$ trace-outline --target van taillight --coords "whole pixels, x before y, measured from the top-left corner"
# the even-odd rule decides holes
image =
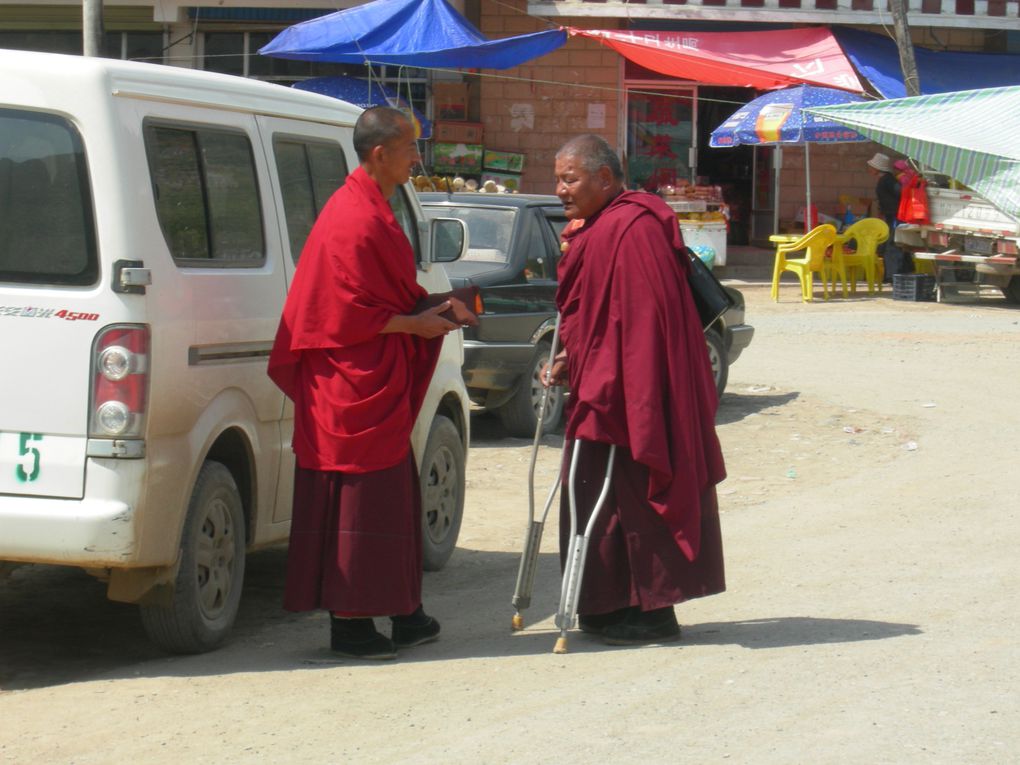
[[[480,315],[485,312],[484,303],[481,294],[480,290],[475,293],[474,305],[473,308],[475,315]]]
[[[92,363],[92,385],[90,399],[90,438],[138,438],[144,431],[149,363],[149,329],[142,325],[115,325],[106,328],[98,334],[93,344]]]

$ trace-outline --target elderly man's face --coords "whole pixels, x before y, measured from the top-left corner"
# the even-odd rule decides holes
[[[585,219],[599,211],[611,199],[616,188],[612,174],[608,167],[603,166],[595,174],[584,168],[580,158],[572,155],[555,158],[555,173],[557,181],[556,194],[564,205],[565,213],[568,219]]]

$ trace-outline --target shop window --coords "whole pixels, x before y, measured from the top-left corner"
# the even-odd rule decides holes
[[[654,191],[662,187],[690,180],[689,151],[692,145],[693,127],[693,92],[680,90],[656,93],[630,90],[627,96],[627,165],[625,169],[629,187]]]
[[[104,40],[103,55],[109,58],[164,64],[164,41],[162,32],[114,32],[105,34]]]
[[[40,30],[36,31],[0,31],[0,48],[29,51],[81,55],[83,51],[82,30],[59,31]],[[109,58],[146,61],[156,63],[163,63],[163,32],[107,32],[103,39],[103,56]]]

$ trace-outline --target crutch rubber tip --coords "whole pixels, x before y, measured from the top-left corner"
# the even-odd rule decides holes
[[[512,618],[512,630],[517,631],[522,630],[524,626],[523,618],[521,614],[515,614]]]
[[[553,650],[554,654],[563,654],[567,653],[567,638],[564,636],[560,636],[557,640]]]

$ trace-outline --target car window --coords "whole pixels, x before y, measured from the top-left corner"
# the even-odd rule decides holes
[[[276,136],[273,143],[275,158],[281,189],[292,260],[297,263],[306,240],[316,219],[329,198],[343,183],[347,174],[347,166],[340,144],[316,141],[290,136]]]
[[[551,228],[556,239],[559,241],[563,231],[567,224],[567,219],[560,213],[546,213],[545,219]]]
[[[417,225],[414,214],[403,187],[398,187],[389,202],[398,223],[404,231],[414,251],[416,261],[421,263],[421,253],[419,245]]]
[[[243,132],[224,129],[199,128],[150,123],[145,125],[145,145],[149,163],[157,214],[170,253],[180,266],[259,266],[265,261],[264,232],[255,166],[250,141]]]
[[[555,277],[555,264],[551,262],[549,257],[550,243],[543,234],[542,225],[536,215],[528,214],[526,221],[526,231],[521,232],[525,238],[527,256],[524,269],[524,276],[528,281],[537,280],[546,280]]]
[[[490,263],[500,265],[509,262],[510,242],[514,227],[517,210],[513,208],[499,209],[444,205],[424,208],[429,217],[457,218],[464,222],[468,230],[468,250],[457,262]]]
[[[62,285],[85,285],[94,283],[99,276],[95,228],[87,167],[81,136],[70,122],[59,116],[0,108],[0,281]]]

